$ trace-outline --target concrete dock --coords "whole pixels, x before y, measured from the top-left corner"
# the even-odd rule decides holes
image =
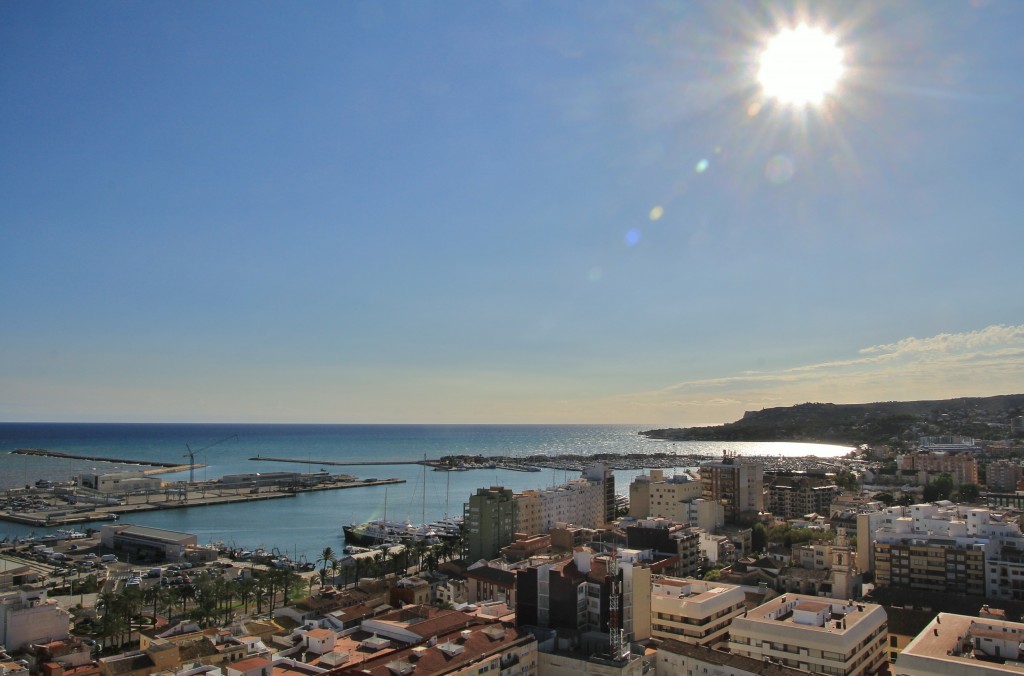
[[[157,510],[196,507],[294,497],[300,493],[405,483],[404,479],[378,479],[366,481],[345,477],[336,477],[311,486],[291,485],[271,485],[254,488],[246,487],[225,487],[212,482],[192,484],[186,493],[173,483],[160,492],[139,493],[118,497],[124,504],[110,505],[68,505],[55,492],[43,493],[37,491],[36,495],[46,495],[46,506],[29,511],[18,511],[0,508],[0,520],[38,527],[60,527],[91,522],[116,520],[122,516]]]

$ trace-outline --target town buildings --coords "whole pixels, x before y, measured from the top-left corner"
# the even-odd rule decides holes
[[[70,614],[55,603],[52,599],[48,599],[46,590],[42,588],[29,588],[0,595],[0,645],[12,650],[20,649],[31,643],[46,643],[56,640],[67,639],[70,635]]]
[[[611,615],[610,603],[613,585],[617,581],[618,601],[617,620],[628,641],[649,634],[651,570],[639,560],[641,553],[634,550],[619,550],[612,554],[598,554],[588,548],[574,550],[572,558],[530,566],[518,572],[516,587],[516,621],[518,626],[525,625],[565,630],[578,635],[587,632],[607,632]],[[635,620],[641,624],[640,628],[634,625]]]
[[[811,513],[828,514],[833,500],[842,492],[838,486],[824,478],[815,478],[803,476],[772,476],[767,482],[765,508],[777,518],[788,519],[797,518]]]
[[[496,676],[534,676],[538,673],[537,660],[537,642],[529,633],[499,621],[488,620],[455,610],[442,610],[425,606],[410,606],[363,622],[357,637],[361,637],[359,656],[349,653],[343,663],[329,673],[340,675],[403,676],[439,674],[462,676],[489,674]]]
[[[932,452],[913,453],[897,457],[897,465],[904,479],[919,485],[924,485],[943,474],[949,474],[955,484],[978,483],[978,462],[975,454],[970,452],[953,453],[952,452]]]
[[[699,675],[712,674],[716,676],[802,676],[808,672],[789,667],[773,662],[768,662],[703,646],[666,638],[656,650],[655,671],[658,676],[669,675]]]
[[[629,516],[639,519],[666,519],[679,524],[688,524],[711,532],[725,524],[725,510],[723,505],[719,502],[702,498],[702,483],[686,474],[676,475],[666,478],[663,470],[656,469],[647,474],[637,476],[630,486]]]
[[[601,528],[615,519],[615,485],[612,470],[602,463],[596,463],[585,468],[582,477],[551,488],[524,491],[515,496],[517,507],[516,532],[532,535],[543,534],[560,523],[586,528]]]
[[[880,605],[829,600],[811,596],[784,594],[732,620],[729,643],[731,652],[765,662],[772,662],[803,670],[840,676],[857,676],[875,673],[886,660],[887,621],[884,609]]]
[[[986,470],[986,485],[990,491],[1014,492],[1018,489],[1018,485],[1024,477],[1020,463],[1008,460],[999,460],[988,463]]]
[[[723,505],[726,522],[735,522],[742,514],[764,512],[763,477],[763,469],[761,464],[726,453],[721,461],[702,464],[700,470],[702,497],[706,500],[719,502]]]
[[[919,591],[956,593],[1007,599],[1024,599],[1024,537],[1017,523],[986,508],[964,506],[943,502],[888,508],[879,513],[860,515],[862,534],[858,541],[858,558],[864,558],[874,567],[876,584]]]

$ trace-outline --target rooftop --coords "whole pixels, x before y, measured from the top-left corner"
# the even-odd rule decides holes
[[[710,647],[685,643],[672,639],[664,639],[659,649],[698,660],[731,670],[744,671],[759,674],[763,676],[800,676],[806,672],[775,663],[768,663],[742,655],[715,650]]]
[[[792,625],[804,630],[842,634],[853,629],[867,618],[877,618],[877,613],[886,614],[882,607],[874,604],[858,603],[850,603],[838,600],[833,602],[817,597],[789,593],[777,597],[748,612],[747,616],[735,621]]]
[[[1020,663],[1020,641],[1024,633],[1024,624],[945,613],[940,613],[907,646],[899,656],[897,664],[903,667],[912,668],[916,662],[947,663],[950,671],[965,667],[979,670],[983,667],[991,671],[1024,674],[1024,664]]]

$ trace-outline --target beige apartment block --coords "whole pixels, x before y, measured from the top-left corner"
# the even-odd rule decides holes
[[[787,594],[776,598],[733,620],[730,629],[730,648],[733,653],[806,671],[837,676],[858,676],[875,673],[886,661],[887,617],[883,607],[873,604],[838,602],[811,596]]]
[[[732,619],[744,613],[745,591],[742,586],[691,579],[663,577],[652,579],[650,600],[651,608],[651,635],[656,638],[671,639],[701,645],[713,645],[726,637]]]
[[[686,515],[682,503],[700,498],[702,494],[701,482],[684,474],[666,477],[663,470],[653,468],[649,475],[638,475],[630,485],[630,516],[640,519],[651,518],[664,518],[680,523],[685,523]]]

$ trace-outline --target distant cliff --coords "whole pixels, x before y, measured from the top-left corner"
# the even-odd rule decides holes
[[[719,426],[649,430],[639,433],[650,438],[683,441],[800,441],[848,444],[881,443],[912,439],[924,435],[959,435],[988,439],[1008,439],[1010,418],[1024,415],[1024,394],[974,398],[963,398],[935,401],[889,402],[851,404],[807,403],[789,407],[780,407],[746,412],[740,420]]]

